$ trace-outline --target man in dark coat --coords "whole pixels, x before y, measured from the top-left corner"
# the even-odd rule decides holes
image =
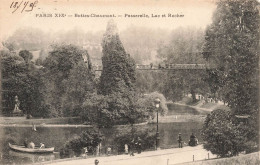
[[[179,133],[178,136],[178,140],[177,140],[179,144],[179,148],[182,148],[182,140],[181,133]]]
[[[192,132],[192,136],[191,134],[189,144],[191,146],[195,146],[196,144],[196,137]]]
[[[130,145],[130,156],[134,156],[135,142],[134,137],[132,141],[131,140],[129,147]]]

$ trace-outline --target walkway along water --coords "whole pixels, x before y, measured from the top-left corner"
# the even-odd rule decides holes
[[[216,155],[214,155],[210,152],[209,152],[204,149],[203,149],[202,145],[200,145],[195,147],[191,147],[187,146],[183,148],[175,148],[162,150],[141,152],[143,153],[139,154],[135,154],[137,155],[133,157],[131,157],[129,155],[125,155],[109,156],[105,157],[83,158],[75,158],[62,160],[58,160],[47,162],[39,163],[37,164],[52,165],[52,164],[59,165],[93,165],[96,158],[97,159],[98,159],[100,165],[139,165],[137,164],[146,165],[166,165],[170,165],[188,162],[192,162],[194,157],[194,161],[208,159],[208,157],[211,159],[216,157]]]

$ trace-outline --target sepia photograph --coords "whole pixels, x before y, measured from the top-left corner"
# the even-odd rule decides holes
[[[260,165],[259,140],[259,104],[260,0],[92,0],[0,0],[0,160],[0,164],[9,165],[178,165]]]

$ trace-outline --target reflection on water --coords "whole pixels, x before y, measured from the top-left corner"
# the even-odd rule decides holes
[[[205,115],[209,113],[209,112],[204,111],[203,113],[203,111],[199,111],[194,108],[186,106],[170,103],[168,105],[167,103],[168,110],[168,114],[166,115],[181,115],[185,114],[200,115]]]
[[[22,153],[10,150],[8,146],[8,142],[11,142],[15,144],[23,144],[23,140],[26,138],[33,141],[36,145],[43,141],[46,145],[46,147],[50,147],[54,146],[56,152],[59,151],[66,141],[73,137],[73,136],[78,135],[83,131],[92,128],[46,128],[48,127],[41,128],[39,127],[35,133],[31,128],[26,128],[18,127],[20,128],[8,127],[1,127],[4,129],[5,135],[1,135],[1,153],[2,157],[1,159],[2,163],[6,164],[14,162],[20,164],[32,163],[34,162],[51,160],[55,159],[59,159],[59,154],[49,154],[45,155],[39,154],[32,154]],[[186,142],[188,142],[190,134],[193,132],[200,140],[200,135],[199,130],[203,124],[199,123],[194,123],[184,122],[182,123],[160,123],[159,126],[160,137],[161,139],[160,144],[162,149],[164,148],[177,147],[177,139],[178,133],[182,133],[183,139]],[[120,128],[113,128],[109,129],[105,129],[101,130],[105,137],[106,137],[102,143],[103,147],[113,143],[113,139],[114,139],[117,133],[115,132],[120,132]],[[154,128],[153,131],[156,127],[156,124],[148,124],[146,127]],[[138,127],[143,127],[145,126],[135,126]]]
[[[54,127],[37,127],[37,131],[33,131],[31,127],[0,127],[0,133],[1,131],[0,140],[0,157],[1,159],[0,164],[28,164],[36,162],[47,161],[57,159],[59,159],[59,151],[63,146],[65,142],[84,131],[92,129],[93,128],[85,128],[77,127],[79,128],[63,127],[58,128]],[[202,128],[202,123],[181,122],[179,123],[159,123],[160,141],[160,145],[162,149],[165,148],[177,147],[177,139],[178,133],[182,133],[183,140],[187,143],[192,132],[201,140],[200,131],[201,126]],[[22,153],[10,150],[8,146],[8,142],[11,142],[13,144],[22,145],[26,137],[29,141],[33,141],[37,145],[44,143],[46,147],[55,147],[55,154],[32,154]],[[116,136],[122,127],[115,127],[117,128],[105,129],[101,129],[101,131],[105,137],[104,141],[101,143],[104,148],[112,143]],[[143,125],[135,126],[137,129],[142,127],[146,127],[151,128],[155,132],[156,124],[149,124],[147,125]],[[171,108],[168,113],[173,113]],[[126,126],[124,129],[131,129]]]
[[[58,155],[56,154],[34,154],[26,153],[18,152],[10,150],[9,149],[9,153],[8,151],[9,156],[14,158],[15,159],[25,159],[27,163],[28,162],[33,163],[46,161],[50,161],[55,159],[55,155],[57,159],[58,157]]]

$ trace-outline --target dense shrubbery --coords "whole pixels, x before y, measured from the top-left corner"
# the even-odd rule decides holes
[[[70,155],[70,151],[72,150],[76,156],[78,156],[83,153],[83,148],[87,147],[88,151],[88,154],[94,154],[96,150],[97,147],[102,140],[102,135],[96,131],[85,131],[81,133],[81,135],[73,137],[73,138],[66,142],[64,146],[61,150],[61,157],[69,157]]]
[[[134,126],[131,128],[130,126],[126,126],[122,128],[118,129],[114,140],[114,146],[115,144],[118,148],[118,152],[120,153],[124,152],[125,145],[126,143],[129,147],[130,146],[130,142],[134,139],[136,142],[138,137],[142,138],[141,139],[142,145],[142,150],[153,149],[154,149],[155,145],[155,138],[156,136],[155,131],[156,133],[155,128],[150,128],[147,126],[143,126],[143,125],[141,126]]]
[[[242,149],[238,147],[241,142],[242,142],[242,138],[239,133],[236,126],[232,124],[231,115],[230,111],[224,110],[215,110],[210,113],[205,120],[202,131],[202,135],[203,139],[206,143],[204,144],[204,148],[212,152],[212,153],[222,157],[231,156],[237,155],[241,150]]]
[[[154,118],[155,113],[157,110],[155,107],[155,99],[159,98],[160,100],[160,105],[158,110],[160,114],[163,115],[167,114],[168,110],[167,104],[166,103],[166,99],[163,94],[161,94],[157,92],[153,92],[148,94],[147,94],[139,98],[137,103],[141,108],[143,110],[147,112],[148,113],[147,116],[153,118]]]
[[[114,125],[127,124],[131,124],[143,122],[150,118],[154,118],[157,109],[155,108],[154,101],[158,97],[161,101],[159,111],[161,115],[165,115],[167,113],[168,109],[166,104],[166,100],[163,95],[156,92],[141,96],[137,96],[136,101],[132,106],[129,105],[126,99],[120,96],[120,94],[115,94],[107,96],[100,95],[94,94],[90,95],[85,101],[83,105],[83,110],[80,115],[84,121],[88,121],[90,125],[91,124],[95,124],[99,127],[111,127]],[[117,107],[120,111],[113,111],[109,110],[109,105],[113,107]],[[129,110],[130,107],[133,110]]]
[[[230,111],[226,110],[222,110],[218,109],[211,112],[207,117],[204,123],[202,130],[202,135],[203,139],[206,143],[204,144],[204,148],[221,157],[225,157],[238,155],[240,152],[245,151],[248,153],[250,152],[257,151],[258,149],[258,143],[254,141],[250,140],[246,137],[251,137],[253,134],[250,133],[250,128],[242,122],[235,124],[236,122],[232,117],[232,115]]]

